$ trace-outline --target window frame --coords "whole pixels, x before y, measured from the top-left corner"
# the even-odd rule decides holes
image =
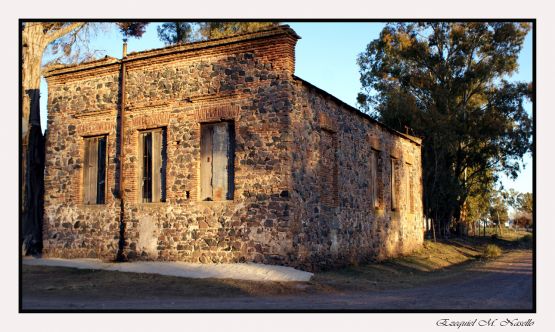
[[[108,151],[108,134],[101,134],[97,135],[83,136],[83,165],[81,181],[82,204],[86,206],[106,205],[107,191],[108,187],[107,183],[108,173],[107,175],[108,167],[107,163],[108,157],[107,153]],[[95,173],[94,178],[94,182],[96,183],[94,191],[96,196],[94,203],[88,200],[88,196],[87,191],[91,189],[91,184],[87,185],[87,175]],[[96,140],[96,165],[92,167],[89,166],[90,150],[90,145],[92,140]],[[99,174],[101,169],[103,174],[103,181],[99,181]],[[90,172],[91,167],[96,172],[90,173]],[[99,158],[102,154],[104,158]],[[101,162],[103,167],[100,168]],[[103,145],[103,149],[99,148]]]
[[[319,174],[320,182],[320,201],[322,205],[332,208],[338,208],[340,204],[339,189],[339,159],[338,157],[339,139],[336,131],[330,129],[325,127],[321,127],[320,134],[319,150],[320,156],[320,170]],[[323,161],[327,157],[331,157],[332,169],[324,168]],[[328,134],[331,146],[324,146],[324,141],[323,136]],[[330,156],[323,156],[326,150],[331,151]],[[330,183],[323,181],[325,177],[329,177]],[[327,174],[331,172],[331,175]]]
[[[158,204],[167,202],[167,127],[157,127],[138,131],[138,156],[137,160],[138,166],[138,192],[137,199],[139,203],[146,204]],[[145,141],[147,137],[150,137],[150,162],[147,161],[150,171],[149,183],[150,189],[150,196],[145,198],[145,173]],[[160,158],[159,162],[160,166],[160,172],[158,176],[155,176],[154,168],[155,158],[155,144],[160,145]],[[158,187],[159,189],[159,200],[155,200],[155,192],[154,183],[156,179],[159,183]],[[155,136],[153,133],[159,133],[159,142],[155,143]]]
[[[199,143],[200,148],[199,155],[199,184],[198,188],[199,192],[198,199],[201,202],[232,202],[235,198],[235,167],[236,151],[235,120],[222,119],[221,121],[203,122],[198,124],[200,128]],[[226,144],[225,163],[221,163],[225,166],[225,172],[218,176],[224,179],[225,186],[226,192],[215,196],[213,183],[214,179],[214,160],[215,132],[214,128],[224,127],[227,137]],[[208,167],[211,171],[205,174]],[[216,199],[218,195],[222,199]],[[211,195],[206,195],[208,191]],[[205,135],[209,135],[209,139]],[[216,157],[221,158],[221,155]],[[210,165],[209,167],[204,165]]]
[[[397,179],[399,176],[398,171],[396,166],[397,162],[397,158],[396,158],[392,156],[390,159],[390,165],[391,169],[390,176],[390,199],[391,211],[398,211],[399,209],[399,199],[398,195],[399,193],[399,189],[397,185]]]
[[[409,214],[412,213],[411,204],[411,199],[412,195],[411,190],[411,167],[412,167],[410,163],[405,161],[404,166],[405,166],[405,170],[404,172],[406,179],[404,182],[404,190],[406,191],[404,196],[406,201],[405,204],[405,209]]]
[[[380,191],[378,186],[379,184],[378,174],[382,174],[378,172],[379,164],[379,151],[371,149],[370,154],[371,160],[370,165],[370,169],[371,175],[370,173],[371,181],[370,179],[371,187],[371,205],[373,209],[378,209],[380,206],[379,191]]]

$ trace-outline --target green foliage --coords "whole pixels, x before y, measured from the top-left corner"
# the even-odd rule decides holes
[[[505,79],[518,69],[517,58],[530,25],[524,23],[448,22],[388,24],[382,31],[379,38],[371,42],[358,59],[363,89],[358,98],[361,107],[368,113],[397,130],[404,132],[410,127],[409,134],[422,137],[424,201],[426,215],[447,229],[452,220],[458,219],[464,204],[470,195],[478,200],[489,191],[488,186],[497,181],[499,172],[504,172],[514,178],[519,174],[519,162],[524,154],[531,150],[532,121],[523,107],[523,101],[532,95],[531,84],[526,82],[509,82]],[[483,202],[473,202],[473,206],[480,205],[479,212],[483,212]]]
[[[490,213],[490,220],[492,220],[495,225],[501,225],[508,221],[509,218],[508,213],[507,205],[502,192],[496,192],[491,198],[489,211]]]
[[[221,38],[237,34],[256,31],[278,25],[278,22],[205,22],[200,24],[199,32],[204,38],[208,39],[212,39]]]
[[[518,210],[527,213],[532,214],[533,212],[533,197],[532,193],[526,192],[528,193],[522,193],[518,196],[516,205]]]
[[[492,189],[491,190],[492,184],[490,183],[481,183],[483,184],[472,188],[471,189],[466,201],[466,217],[467,223],[474,223],[488,218],[490,213],[490,204]]]
[[[522,228],[528,228],[532,226],[533,220],[533,197],[532,193],[522,193],[518,192],[513,189],[511,189],[504,193],[505,200],[509,206],[511,206],[514,210],[514,214],[512,218],[515,225]]]
[[[119,30],[122,34],[124,36],[124,40],[130,37],[141,38],[144,33],[146,30],[146,26],[150,23],[146,22],[117,22],[116,24]]]
[[[159,39],[167,45],[171,45],[184,43],[194,41],[193,24],[189,22],[184,22],[178,21],[176,22],[168,22],[164,23],[157,27],[157,31]]]
[[[252,32],[278,25],[278,22],[202,22],[198,23],[178,21],[176,22],[166,22],[157,27],[158,37],[162,41],[167,45],[172,45],[193,42],[201,40],[206,40],[226,37],[247,32]]]

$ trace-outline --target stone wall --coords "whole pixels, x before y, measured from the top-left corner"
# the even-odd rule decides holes
[[[293,189],[291,197],[293,205],[305,208],[296,209],[291,221],[294,236],[293,241],[297,245],[299,264],[312,270],[328,266],[346,265],[369,259],[380,259],[408,253],[422,244],[423,238],[420,139],[404,137],[365,117],[353,109],[302,80],[297,78],[294,100],[294,111],[291,117],[292,136],[296,143],[292,150],[292,173]],[[396,181],[398,208],[393,211],[391,205],[391,158],[398,167]],[[372,154],[379,158],[377,173],[377,202],[373,202],[372,163]],[[330,140],[334,140],[336,160],[329,158]],[[330,173],[335,168],[336,179],[330,179]],[[337,203],[330,199],[330,195],[337,196]]]
[[[383,258],[408,252],[422,243],[421,165],[419,140],[392,131],[370,120],[351,108],[294,76],[294,47],[298,36],[289,28],[278,28],[235,37],[131,54],[122,60],[126,66],[123,145],[123,210],[120,197],[119,150],[120,80],[121,60],[109,58],[77,66],[52,69],[46,74],[49,86],[45,189],[44,255],[54,257],[96,257],[112,261],[119,252],[129,260],[173,260],[208,263],[245,261],[287,265],[313,270],[352,263],[369,258]],[[200,150],[201,124],[223,121],[234,123],[235,143],[233,201],[200,201]],[[143,203],[141,197],[139,136],[142,130],[164,128],[166,147],[165,202]],[[106,203],[97,205],[83,205],[84,138],[99,135],[107,136]],[[373,153],[380,157],[380,202],[372,202],[369,158]],[[397,166],[398,208],[392,211],[389,186],[391,156]]]
[[[129,259],[178,260],[196,262],[233,262],[248,261],[285,264],[294,260],[291,234],[288,228],[289,213],[290,155],[289,115],[291,104],[295,35],[285,29],[267,37],[263,34],[245,41],[220,43],[210,47],[177,47],[171,53],[164,49],[154,55],[150,52],[131,54],[127,58],[123,175],[124,179],[123,255]],[[119,151],[115,148],[119,139],[118,116],[118,87],[120,63],[107,59],[78,68],[63,68],[49,72],[49,131],[47,139],[46,209],[44,226],[45,256],[73,257],[82,256],[112,259],[116,257],[120,235],[120,201],[117,195]],[[233,121],[235,129],[235,191],[233,201],[199,201],[200,123],[223,120]],[[144,203],[140,202],[138,137],[140,130],[165,127],[167,137],[166,202]],[[108,134],[108,199],[104,205],[84,205],[80,196],[83,154],[83,136]]]
[[[119,75],[113,71],[100,73],[95,79],[63,84],[49,83],[48,106],[48,129],[46,135],[45,192],[44,226],[43,230],[44,254],[61,257],[96,257],[111,259],[117,251],[119,235],[119,202],[110,191],[106,197],[106,205],[84,205],[82,187],[84,143],[84,138],[88,136],[107,135],[107,165],[106,188],[112,191],[117,182],[115,176],[117,166],[115,156],[117,143],[116,136],[116,123],[118,84]]]

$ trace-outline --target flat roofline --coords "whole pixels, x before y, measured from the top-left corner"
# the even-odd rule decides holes
[[[100,67],[118,63],[135,61],[155,57],[178,53],[185,53],[201,49],[210,48],[259,39],[282,35],[288,36],[297,40],[301,38],[296,32],[287,25],[280,25],[278,26],[259,30],[210,40],[181,44],[155,49],[129,53],[126,57],[120,59],[108,57],[79,64],[71,65],[53,65],[46,67],[43,71],[43,76],[48,77],[71,73]]]
[[[347,110],[360,116],[396,135],[404,138],[409,140],[418,145],[422,146],[422,140],[421,138],[406,134],[398,131],[376,120],[367,114],[341,100],[330,93],[297,76],[293,75],[294,79],[300,82],[304,85],[317,91],[317,92],[326,96],[347,109]]]

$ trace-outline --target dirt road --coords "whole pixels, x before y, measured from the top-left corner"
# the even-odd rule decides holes
[[[511,251],[495,261],[469,268],[467,273],[432,284],[411,288],[376,291],[320,293],[313,294],[256,297],[250,296],[225,297],[221,298],[201,297],[167,296],[146,299],[132,296],[117,299],[82,296],[58,296],[54,293],[48,295],[23,292],[23,309],[85,310],[89,309],[110,310],[272,310],[445,310],[478,310],[482,309],[505,310],[533,310],[533,289],[532,252],[528,250]]]

